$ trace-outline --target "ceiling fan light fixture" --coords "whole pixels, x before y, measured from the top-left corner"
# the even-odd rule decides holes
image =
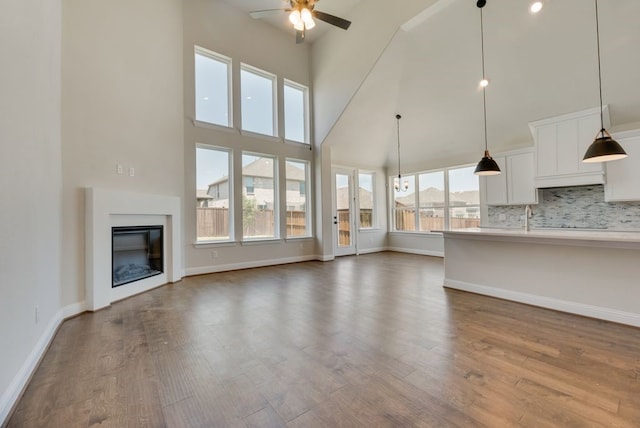
[[[301,20],[304,22],[304,26],[305,26],[307,30],[314,28],[316,24],[314,20],[313,19],[311,11],[307,8],[303,8],[300,13]]]
[[[299,10],[293,10],[289,15],[289,20],[294,26],[294,27],[300,23],[301,21],[301,14]]]

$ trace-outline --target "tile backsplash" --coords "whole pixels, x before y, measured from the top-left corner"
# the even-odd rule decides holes
[[[529,220],[532,228],[577,228],[640,231],[640,202],[604,202],[604,185],[582,186],[541,189],[539,205],[532,205],[534,216]],[[521,218],[524,214],[525,206],[488,206],[488,217],[486,225],[492,227],[523,227]]]

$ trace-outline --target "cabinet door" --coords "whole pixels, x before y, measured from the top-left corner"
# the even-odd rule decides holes
[[[501,156],[493,158],[501,169],[502,173],[498,175],[488,176],[481,177],[484,181],[485,196],[484,197],[487,205],[504,205],[508,204],[507,193],[506,164],[505,157]]]
[[[558,174],[557,157],[557,147],[556,124],[542,126],[537,129],[536,149],[537,147],[537,176],[542,177],[554,176]]]
[[[605,201],[639,201],[640,199],[640,167],[640,131],[635,131],[633,136],[625,138],[619,138],[614,135],[614,139],[620,143],[628,155],[627,158],[606,163],[606,174],[605,197]]]
[[[522,204],[534,204],[538,203],[534,180],[535,173],[534,168],[534,152],[529,152],[515,155],[507,156],[507,179],[508,197],[509,203],[517,205]]]

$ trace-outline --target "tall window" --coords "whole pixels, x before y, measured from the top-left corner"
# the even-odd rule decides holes
[[[468,228],[479,227],[480,223],[479,183],[477,176],[473,173],[475,166],[458,167],[404,176],[402,181],[408,180],[409,188],[406,192],[393,191],[394,201],[392,211],[394,222],[394,231],[412,231],[427,232],[435,230]],[[390,177],[389,184],[393,186],[394,177]],[[418,192],[414,191],[417,180]]]
[[[374,198],[375,193],[374,189],[375,173],[370,173],[360,172],[358,176],[358,182],[359,192],[358,196],[359,206],[359,211],[360,229],[370,229],[375,227],[374,208],[375,207]]]
[[[230,94],[231,59],[197,46],[195,48],[195,100],[196,120],[200,121],[228,127],[232,126]]]
[[[393,179],[391,182],[391,188],[394,188],[394,194],[393,215],[395,226],[395,230],[400,231],[416,231],[416,201],[417,197],[415,190],[415,175],[403,175],[401,182],[407,181],[409,185],[408,189],[405,191],[397,191],[393,186]]]
[[[308,143],[307,131],[308,117],[308,88],[293,82],[286,80],[284,82],[284,109],[285,139],[292,141],[303,143]]]
[[[286,218],[287,237],[306,236],[311,236],[309,200],[307,196],[307,188],[309,184],[309,163],[305,161],[286,159],[286,205],[287,209]]]
[[[242,156],[242,168],[243,184],[242,199],[243,221],[243,239],[259,239],[274,238],[278,236],[277,205],[277,158],[271,156],[244,152]],[[251,190],[246,186],[249,181],[253,185]]]
[[[418,195],[419,203],[419,230],[424,231],[441,230],[445,229],[445,184],[444,171],[436,171],[434,172],[419,174],[418,178],[419,184],[419,191]]]
[[[196,209],[197,241],[209,242],[230,240],[233,232],[232,223],[232,188],[230,169],[231,154],[229,150],[202,145],[198,145],[196,149],[196,195],[197,205]]]
[[[241,73],[241,98],[242,120],[242,129],[248,131],[271,136],[276,136],[277,122],[276,117],[275,98],[276,76],[245,64],[242,64]]]
[[[448,203],[449,209],[449,228],[454,229],[479,227],[480,223],[479,179],[474,173],[475,168],[472,166],[460,168],[448,169],[448,175],[449,199]]]

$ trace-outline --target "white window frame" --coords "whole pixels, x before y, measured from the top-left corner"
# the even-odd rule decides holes
[[[227,244],[235,241],[234,223],[235,203],[233,188],[234,190],[233,157],[233,150],[229,148],[206,144],[196,143],[196,148],[200,149],[221,151],[228,154],[228,203],[229,208],[228,219],[228,239],[212,240],[199,240],[197,233],[197,223],[195,232],[196,238],[195,245],[204,245]]]
[[[445,168],[423,171],[407,174],[402,176],[403,182],[406,177],[412,176],[415,183],[414,188],[416,189],[414,193],[415,197],[415,221],[416,229],[419,229],[419,215],[420,209],[419,202],[419,175],[437,172],[443,172],[444,176],[444,215],[445,223],[444,230],[450,230],[450,211],[452,207],[450,203],[449,171],[471,167],[476,165],[470,164],[464,164]],[[439,233],[437,232],[415,230],[415,231],[396,230],[395,212],[394,181],[398,176],[389,176],[388,179],[390,201],[389,206],[389,230],[393,233],[428,234]],[[479,201],[478,208],[479,220],[482,221],[481,206]],[[471,208],[477,205],[470,205]]]
[[[233,116],[233,91],[232,68],[232,59],[229,57],[207,49],[197,45],[194,45],[194,95],[194,123],[199,124],[205,124],[209,126],[219,126],[223,128],[232,128],[234,123]],[[227,65],[227,116],[228,120],[226,126],[206,121],[197,120],[197,107],[196,78],[197,80],[195,67],[196,55],[201,55],[223,63]]]
[[[356,189],[358,197],[357,198],[358,208],[357,206],[358,213],[357,217],[358,221],[358,230],[362,230],[365,231],[370,230],[374,230],[378,229],[378,217],[376,201],[377,200],[376,189],[376,172],[372,171],[362,170],[357,170],[357,184]],[[360,220],[360,191],[359,193],[360,185],[360,175],[363,174],[371,175],[372,179],[372,223],[371,227],[362,227]]]
[[[263,134],[259,132],[244,129],[244,125],[242,121],[243,98],[242,77],[240,77],[241,86],[240,91],[240,96],[241,100],[240,105],[241,110],[240,121],[241,123],[240,128],[242,133],[245,133],[257,135],[264,135],[270,137],[278,137],[279,133],[278,124],[278,107],[277,84],[277,76],[274,74],[250,65],[241,62],[240,67],[240,74],[243,71],[254,74],[272,81],[272,122],[273,134]]]
[[[286,162],[289,161],[306,164],[305,173],[305,213],[307,229],[305,235],[293,236],[288,236],[285,230],[285,238],[289,240],[292,239],[296,239],[309,238],[313,236],[313,226],[311,223],[311,214],[312,210],[311,199],[311,175],[310,171],[311,163],[309,160],[285,157],[285,190],[284,188],[285,195],[285,205],[286,203],[286,182],[287,178],[286,173]]]
[[[270,237],[250,237],[244,236],[244,225],[242,232],[242,242],[247,243],[259,241],[272,241],[281,240],[280,235],[280,210],[279,205],[280,197],[279,193],[280,189],[279,182],[279,159],[276,155],[243,150],[241,153],[241,170],[240,175],[243,187],[244,185],[244,181],[241,177],[244,177],[244,165],[242,165],[244,156],[253,156],[272,159],[273,165],[273,190],[274,198],[273,202],[274,218],[274,236]],[[244,207],[242,204],[242,216],[244,216]],[[254,195],[255,193],[255,182],[254,184]]]
[[[303,110],[304,141],[290,140],[286,138],[286,122],[287,118],[285,113],[286,109],[285,103],[286,101],[286,97],[284,97],[284,87],[283,90],[283,104],[284,126],[283,135],[286,142],[305,144],[310,145],[310,129],[309,122],[310,124],[309,105],[309,87],[287,79],[283,79],[283,86],[303,91]]]

